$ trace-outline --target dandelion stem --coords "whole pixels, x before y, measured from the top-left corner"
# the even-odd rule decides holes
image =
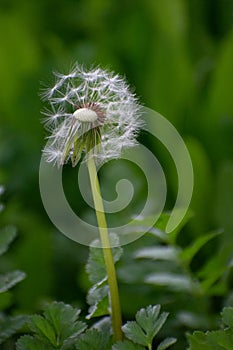
[[[112,251],[110,243],[108,231],[101,194],[99,182],[94,159],[90,157],[87,164],[90,178],[92,192],[94,204],[95,207],[100,236],[103,252],[107,273],[108,281],[110,292],[111,314],[112,321],[112,325],[115,341],[122,340],[122,332],[121,328],[122,324],[121,309],[118,288],[116,273],[113,257]]]

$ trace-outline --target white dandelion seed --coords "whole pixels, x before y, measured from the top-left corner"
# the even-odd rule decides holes
[[[43,111],[45,127],[50,133],[47,143],[43,151],[48,162],[61,166],[68,161],[71,160],[73,166],[77,165],[83,152],[101,160],[119,158],[123,148],[136,146],[136,136],[139,130],[142,126],[141,115],[141,109],[134,94],[130,90],[124,79],[112,72],[98,68],[87,71],[82,67],[77,64],[68,75],[55,73],[56,81],[54,86],[43,93],[43,99],[49,102],[50,108]]]

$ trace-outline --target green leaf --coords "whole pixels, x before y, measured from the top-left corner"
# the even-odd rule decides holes
[[[126,341],[118,342],[117,343],[113,345],[112,350],[145,350],[145,347],[140,346],[142,345],[132,343],[131,341],[125,340]]]
[[[4,254],[7,251],[10,244],[15,238],[16,236],[16,231],[15,227],[11,226],[4,227],[6,228],[1,229],[0,234],[0,255]]]
[[[213,284],[223,275],[227,268],[226,257],[222,254],[218,254],[211,259],[207,261],[207,262],[200,271],[199,270],[197,276],[202,280],[201,285],[201,287],[204,291],[206,293],[208,292],[211,296],[213,288]]]
[[[167,338],[158,345],[157,350],[164,350],[171,346],[172,345],[177,341],[176,338],[175,338],[169,337],[171,338]]]
[[[207,333],[201,332],[195,332],[191,335],[187,335],[190,345],[189,350],[214,350],[212,349],[219,350],[233,350],[233,330],[232,326],[233,318],[233,307],[228,307],[223,310],[222,314],[223,322],[229,326],[229,328],[221,329],[216,331],[206,332]]]
[[[85,318],[89,319],[93,317],[108,315],[109,313],[109,300],[108,302],[109,287],[106,283],[106,279],[105,279],[99,283],[95,284],[88,292],[87,299],[87,301],[90,306],[89,310],[89,314]]]
[[[224,324],[228,326],[233,329],[233,307],[226,307],[223,309],[222,316],[222,317]]]
[[[142,328],[134,321],[128,321],[122,328],[123,332],[124,332],[126,337],[136,343],[141,345],[146,346],[148,345],[147,337],[144,332]]]
[[[62,302],[54,302],[45,310],[44,315],[46,319],[53,327],[55,331],[55,334],[59,336],[61,342],[68,341],[69,337],[75,337],[77,336],[86,329],[86,324],[78,320],[80,314],[80,310],[72,307],[71,305],[65,304]]]
[[[122,328],[122,329],[125,334],[127,338],[138,344],[145,346],[151,346],[154,338],[164,324],[167,318],[168,314],[164,312],[159,316],[160,309],[160,305],[153,306],[149,305],[146,309],[143,308],[137,312],[136,317],[136,322],[134,321],[127,322]]]
[[[232,331],[230,335],[227,331],[218,330],[220,331],[207,332],[207,339],[208,343],[214,346],[216,346],[216,344],[218,344],[220,349],[229,350],[233,350],[233,333]]]
[[[207,344],[205,335],[203,332],[197,331],[198,332],[194,332],[192,335],[188,334],[187,337],[189,341],[190,347],[187,349],[190,350],[213,350],[213,349],[212,345]],[[222,350],[221,348],[220,350]]]
[[[56,350],[56,348],[46,343],[41,340],[28,335],[26,335],[19,338],[16,344],[16,349],[19,350]]]
[[[25,324],[27,320],[27,316],[22,316],[8,317],[1,315],[0,316],[0,344],[4,342],[6,339],[10,337],[20,329]]]
[[[76,339],[86,328],[86,324],[78,320],[80,310],[76,309],[69,305],[65,304],[61,302],[54,302],[48,306],[43,315],[32,315],[29,321],[29,326],[32,332],[34,332],[36,337],[42,341],[48,343],[56,348],[58,347],[64,349],[68,349],[72,347]]]
[[[197,238],[190,246],[186,248],[180,253],[180,257],[186,264],[190,264],[193,258],[202,247],[208,242],[212,239],[214,238],[221,233],[223,232],[221,231],[217,231],[219,232],[213,232]]]
[[[94,317],[105,316],[105,315],[109,315],[109,302],[108,297],[106,297],[101,300],[96,302],[90,307],[88,311],[89,313],[86,317],[86,319],[90,319]]]
[[[111,348],[111,340],[110,335],[104,332],[100,332],[96,329],[90,329],[85,332],[85,334],[82,334],[78,339],[75,344],[77,350],[110,350]]]
[[[29,322],[30,329],[38,335],[41,340],[49,341],[53,346],[59,345],[59,343],[57,343],[57,339],[56,334],[54,331],[53,325],[49,323],[46,319],[39,315],[32,315]]]
[[[156,260],[161,260],[172,261],[177,262],[178,254],[178,249],[177,249],[173,247],[158,246],[156,247],[150,247],[142,248],[136,251],[134,255],[135,258],[144,258]]]
[[[189,292],[193,290],[193,285],[191,280],[188,276],[177,274],[161,272],[162,273],[157,272],[159,273],[154,273],[149,275],[145,277],[145,282],[149,284],[157,285],[161,286],[165,286],[171,289],[171,290],[180,291],[187,291]]]
[[[98,283],[106,278],[106,270],[103,253],[101,246],[101,244],[99,240],[95,240],[90,248],[90,251],[88,260],[86,268],[87,272],[88,272],[90,281],[94,284]],[[123,252],[122,248],[120,247],[116,247],[112,249],[113,257],[115,263],[119,260]],[[119,242],[118,236],[114,234],[110,234],[110,242],[114,244],[112,245],[117,245]]]
[[[7,291],[16,284],[21,281],[26,277],[26,274],[23,272],[16,270],[17,271],[10,272],[3,275],[0,275],[0,293],[2,293]]]

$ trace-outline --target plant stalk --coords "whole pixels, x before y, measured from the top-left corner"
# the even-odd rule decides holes
[[[93,198],[96,214],[100,236],[103,252],[107,273],[108,282],[110,291],[111,315],[114,340],[117,341],[122,340],[122,332],[121,328],[122,324],[121,308],[120,303],[116,273],[113,257],[109,236],[108,231],[101,194],[99,182],[94,159],[90,157],[87,164],[88,168],[91,186]]]

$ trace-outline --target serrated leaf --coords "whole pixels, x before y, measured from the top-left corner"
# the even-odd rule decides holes
[[[221,330],[217,331],[207,332],[207,340],[209,344],[215,346],[217,345],[221,348],[219,349],[229,350],[233,350],[233,333],[229,334],[225,331]]]
[[[157,350],[165,350],[172,345],[177,342],[176,338],[169,337],[171,338],[167,338],[158,345]]]
[[[53,345],[55,346],[59,344],[57,344],[56,334],[55,334],[53,326],[44,318],[40,315],[32,315],[29,322],[30,329],[38,335],[40,339],[48,341]]]
[[[189,334],[187,335],[187,339],[188,337],[190,348],[189,346],[188,350],[213,350],[213,349],[212,345],[208,345],[206,341],[206,338],[204,333],[199,331],[197,331],[192,334],[193,335]]]
[[[75,344],[77,350],[105,350],[111,350],[111,340],[109,334],[108,334],[104,332],[100,332],[96,329],[89,329],[83,334],[79,337]]]
[[[69,305],[65,304],[61,302],[54,302],[48,306],[43,315],[32,315],[29,322],[29,326],[32,332],[34,332],[36,337],[42,341],[47,342],[52,346],[56,348],[67,349],[71,349],[76,339],[86,328],[86,324],[78,320],[80,310],[76,309]]]
[[[117,342],[117,343],[113,345],[112,350],[145,350],[145,347],[142,346],[138,344],[133,343],[127,340],[121,342]]]
[[[17,271],[10,272],[3,275],[0,275],[0,293],[6,292],[7,291],[16,284],[23,280],[26,276],[27,275],[23,272],[16,270]]]
[[[143,308],[137,312],[136,317],[136,322],[134,321],[127,322],[122,328],[123,331],[128,339],[132,340],[135,343],[145,346],[151,346],[154,338],[164,324],[167,318],[168,314],[164,312],[159,316],[160,309],[160,305],[153,306],[149,305],[146,309]]]
[[[105,332],[111,334],[112,332],[112,324],[110,316],[105,316],[107,317],[100,318],[100,320],[99,320],[93,324],[92,328],[96,329],[100,332]]]
[[[158,246],[156,247],[152,247],[142,248],[136,251],[134,255],[135,258],[144,258],[156,260],[161,260],[172,261],[176,262],[177,261],[178,253],[178,249],[171,247]]]
[[[44,313],[45,318],[53,327],[57,336],[59,336],[60,342],[61,343],[68,340],[70,336],[71,337],[75,337],[77,336],[86,329],[86,324],[78,320],[80,314],[80,310],[72,307],[71,305],[65,304],[62,302],[54,302],[48,306]]]
[[[106,297],[101,300],[97,302],[90,307],[88,311],[88,316],[87,314],[86,319],[90,319],[94,317],[97,317],[109,315],[109,302],[108,297]]]
[[[136,343],[141,345],[146,346],[148,345],[147,338],[141,327],[134,321],[128,321],[122,328],[123,331],[126,337]]]
[[[7,251],[10,244],[15,238],[16,236],[16,231],[15,227],[11,226],[4,227],[6,228],[1,229],[0,234],[0,255],[4,254]]]
[[[146,309],[143,308],[139,310],[136,314],[136,317],[135,317],[138,324],[145,330],[153,328],[150,326],[153,325],[157,320],[158,316],[160,312],[160,305],[157,305],[153,306],[149,305]]]
[[[88,292],[87,299],[87,301],[90,306],[89,311],[88,309],[89,313],[85,318],[89,319],[93,317],[109,315],[109,302],[108,297],[109,291],[109,287],[106,283],[106,279],[105,279],[99,283],[95,284]]]
[[[233,329],[231,328],[225,328],[227,329],[223,329],[204,333],[199,331],[195,332],[191,335],[190,334],[187,336],[190,344],[189,350],[210,350],[214,349],[219,350],[233,350]],[[231,318],[230,311],[226,318],[228,318],[230,314],[230,318]],[[229,309],[233,309],[231,308],[226,308]]]
[[[217,231],[219,232],[212,232],[203,236],[199,237],[194,241],[192,243],[190,246],[184,249],[183,250],[180,254],[180,258],[187,264],[190,264],[192,260],[194,257],[202,247],[212,239],[214,238],[221,233],[223,232],[221,231]]]
[[[171,289],[177,291],[181,291],[179,290],[191,292],[193,288],[193,284],[189,277],[187,276],[176,274],[171,273],[167,273],[163,272],[165,273],[154,273],[147,276],[146,276],[144,281],[147,283],[156,285],[169,287]]]
[[[89,305],[92,305],[100,301],[108,295],[109,291],[109,287],[106,283],[107,279],[105,279],[100,282],[100,283],[95,284],[92,288],[89,289],[87,296],[87,301]]]
[[[56,350],[56,348],[52,346],[47,343],[45,343],[41,340],[28,335],[26,335],[19,338],[16,344],[16,350]]]
[[[25,324],[27,320],[27,316],[23,316],[8,317],[1,315],[0,316],[0,344],[4,342],[6,339],[10,337],[14,334]]]
[[[90,281],[94,284],[98,283],[106,278],[106,270],[103,252],[100,241],[99,240],[95,240],[90,248],[90,251],[88,261],[86,267],[87,272],[89,276]],[[123,251],[121,247],[114,247],[116,248],[112,248],[112,252],[114,261],[115,263],[119,260],[121,256]],[[118,245],[119,241],[118,236],[114,234],[110,234],[110,242],[114,245]]]

